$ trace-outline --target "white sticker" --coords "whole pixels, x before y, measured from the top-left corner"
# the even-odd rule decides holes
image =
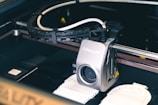
[[[19,75],[22,71],[17,69],[10,69],[12,70],[8,71],[8,74],[15,76]]]

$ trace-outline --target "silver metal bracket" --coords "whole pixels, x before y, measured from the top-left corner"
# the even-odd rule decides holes
[[[78,53],[76,64],[76,69],[77,79],[79,83],[90,87],[94,88],[103,92],[107,91],[117,80],[118,76],[115,75],[117,70],[116,71],[115,55],[115,49],[114,49],[111,47],[113,44],[115,40],[114,38],[108,38],[106,42],[105,43],[88,40],[83,40],[81,44],[80,49]]]

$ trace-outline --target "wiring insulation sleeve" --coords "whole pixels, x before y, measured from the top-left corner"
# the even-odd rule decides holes
[[[37,25],[41,30],[46,31],[53,31],[53,28],[46,27],[41,24],[41,22],[42,16],[46,15],[48,12],[49,14],[49,12],[61,7],[69,5],[74,4],[77,2],[75,1],[69,1],[71,2],[67,2],[56,5],[46,9],[40,13],[43,15],[39,15],[37,18]],[[91,22],[95,22],[99,23],[102,27],[102,28],[106,28],[106,27],[105,23],[101,20],[97,18],[87,18],[89,19],[85,19],[70,25],[56,29],[59,31],[64,31],[74,28],[83,24]]]
[[[81,3],[97,2],[115,2],[126,3],[130,3],[143,4],[158,5],[158,2],[151,1],[147,1],[133,0],[78,0],[76,1],[70,1],[55,5],[52,6],[48,8],[41,12],[41,15],[38,16],[36,22],[37,20],[37,25],[41,30],[46,31],[53,31],[53,28],[46,27],[41,24],[42,15],[43,16],[47,14],[47,13],[56,9],[62,7],[74,4]],[[103,28],[107,28],[105,26],[101,21],[102,20],[96,19],[94,19],[94,20],[90,18],[91,19],[86,19],[81,21],[68,26],[62,27],[57,29],[60,31],[64,31],[78,26],[79,25],[81,25],[87,22],[93,21],[91,22],[97,22],[101,24]]]

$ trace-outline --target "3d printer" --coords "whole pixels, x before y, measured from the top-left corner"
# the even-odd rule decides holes
[[[102,1],[88,0],[76,0],[78,1],[57,2],[55,5],[54,1],[50,1],[44,5],[44,7],[35,10],[22,15],[18,16],[3,27],[3,28],[9,25],[15,30],[11,31],[14,37],[21,39],[22,38],[36,42],[44,43],[44,44],[62,48],[78,53],[75,63],[73,63],[75,67],[74,73],[76,73],[78,82],[87,86],[94,88],[103,92],[107,91],[116,83],[119,76],[119,72],[122,73],[119,69],[120,65],[122,64],[145,70],[151,72],[157,73],[158,67],[157,69],[158,63],[157,62],[158,58],[157,49],[157,21],[156,14],[150,12],[157,6],[157,2],[141,1],[121,1],[123,2],[115,1],[108,1],[100,0]],[[18,82],[25,78],[22,77],[17,79]],[[10,34],[9,32],[3,36],[9,36]],[[27,22],[24,20],[28,17]]]

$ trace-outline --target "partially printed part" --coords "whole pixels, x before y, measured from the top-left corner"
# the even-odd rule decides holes
[[[98,90],[82,85],[78,83],[76,76],[76,74],[74,74],[72,75],[64,81],[64,83],[59,86],[53,93],[53,94],[69,99],[77,102],[82,104],[86,104],[89,100],[95,97],[99,92]]]
[[[132,83],[134,84],[127,84],[118,86],[112,89],[107,95],[101,102],[99,105],[146,105],[150,102],[151,98],[151,93],[147,90],[147,86],[136,83]]]

